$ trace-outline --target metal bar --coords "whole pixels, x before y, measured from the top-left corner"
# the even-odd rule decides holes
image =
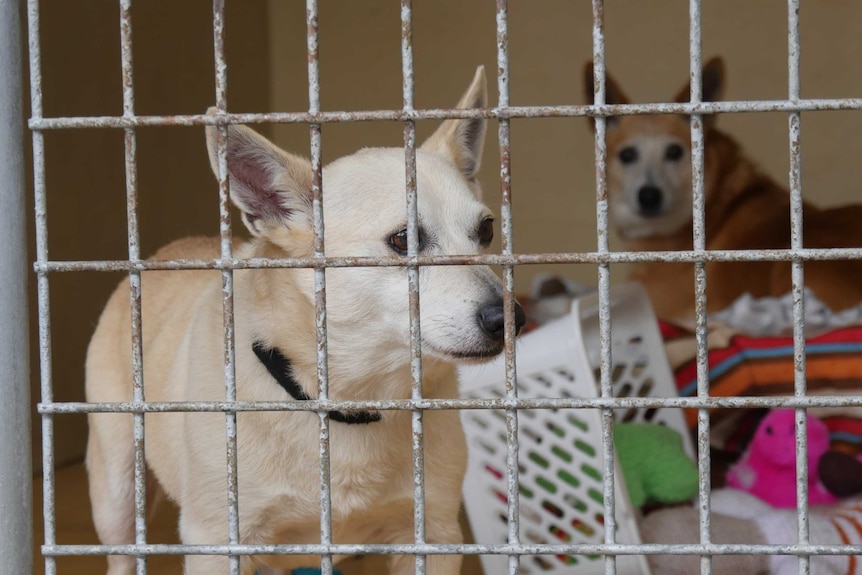
[[[677,263],[708,262],[800,261],[845,260],[862,260],[862,248],[806,248],[798,250],[784,249],[744,250],[711,250],[707,251],[691,250],[665,252],[657,251],[629,252],[591,252],[503,254],[436,256],[417,256],[408,260],[405,256],[369,257],[290,258],[210,259],[148,260],[133,262],[122,260],[82,261],[36,261],[33,267],[36,272],[168,270],[303,268],[366,267],[404,267],[406,261],[422,266],[443,265],[527,265],[549,263],[594,263],[673,262]]]
[[[696,251],[706,250],[705,216],[704,157],[704,140],[703,117],[697,113],[690,117],[691,142],[693,233],[693,246]],[[697,394],[699,398],[709,398],[709,374],[707,340],[707,282],[705,261],[697,261],[694,265],[695,314],[696,320],[695,334],[697,346],[696,366],[697,372]],[[702,544],[710,543],[710,495],[711,491],[710,430],[710,415],[708,409],[699,409],[697,421],[699,510],[700,540]],[[702,55],[701,0],[691,0],[689,9],[690,93],[690,103],[697,104],[702,103]],[[712,575],[711,556],[701,556],[700,571],[703,575]]]
[[[594,105],[524,106],[487,109],[429,109],[408,111],[400,110],[331,111],[314,113],[296,112],[262,113],[239,113],[216,117],[203,114],[123,117],[113,116],[30,118],[29,129],[40,130],[96,128],[118,128],[148,126],[181,126],[239,124],[273,124],[292,123],[315,124],[369,121],[435,120],[477,118],[499,119],[571,117],[602,117],[626,115],[677,114],[682,115],[732,113],[857,110],[862,109],[862,98],[841,98],[837,99],[807,99],[796,102],[781,100],[728,101],[696,103],[669,103]]]
[[[322,136],[320,123],[310,123],[309,127],[312,173],[313,258],[318,261],[325,257],[325,234],[322,189]],[[332,543],[330,451],[330,420],[328,411],[318,412],[319,422],[320,531],[321,544],[328,545]],[[321,400],[328,400],[329,393],[326,292],[325,267],[314,268],[318,395]],[[320,109],[318,1],[306,0],[308,73],[309,83],[309,114],[317,114]],[[331,575],[333,571],[333,559],[331,554],[321,554],[321,571],[323,575]]]
[[[237,430],[237,414],[233,411],[225,412],[228,540],[230,544],[238,544],[241,539],[239,524]],[[226,402],[236,401],[235,339],[234,324],[233,269],[222,269],[223,344],[224,348],[223,370]],[[218,179],[219,183],[220,249],[222,259],[232,258],[232,243],[228,165],[228,132],[226,124],[218,129],[217,148]],[[213,33],[215,68],[215,94],[217,114],[225,114],[227,107],[227,64],[225,59],[224,32],[225,21],[224,0],[213,0]],[[240,575],[240,557],[230,556],[230,575]]]
[[[612,347],[610,293],[610,268],[608,262],[598,263],[599,329],[600,349],[599,392],[603,399],[614,398],[611,380],[612,368]],[[604,538],[606,544],[614,544],[616,535],[615,464],[613,424],[613,410],[603,408],[601,415],[603,466]],[[608,225],[608,196],[607,173],[606,118],[595,117],[595,155],[597,234],[597,254],[604,255],[609,252]],[[593,97],[595,105],[604,105],[606,97],[605,47],[604,24],[604,0],[592,0],[593,21],[592,34],[593,47],[594,93]],[[612,575],[616,574],[616,564],[614,556],[605,556],[605,574]]]
[[[0,277],[4,278],[3,289],[0,293],[0,362],[5,367],[1,384],[4,398],[0,408],[0,489],[0,513],[4,518],[0,536],[0,556],[10,573],[30,573],[33,569],[33,525],[29,361],[29,332],[27,282],[27,252],[25,203],[26,191],[24,162],[23,107],[22,101],[23,83],[20,19],[21,2],[0,0],[0,178],[5,188],[0,195],[0,244],[3,248],[0,258]]]
[[[49,281],[47,271],[37,271],[37,297],[40,358],[40,393],[42,402],[53,402]],[[45,155],[44,134],[40,131],[33,131],[34,209],[35,214],[36,264],[48,261],[47,236],[47,199],[45,177]],[[42,418],[42,452],[44,545],[56,544],[55,508],[55,483],[53,425],[53,414],[44,414]],[[28,44],[30,59],[31,120],[42,118],[42,90],[40,33],[38,0],[28,0]],[[53,557],[45,556],[45,575],[56,575],[56,562]]]
[[[127,241],[129,262],[140,261],[138,218],[137,172],[136,157],[136,135],[134,127],[126,127],[124,131],[124,147],[127,211]],[[145,544],[147,539],[146,510],[146,474],[144,413],[135,413],[133,417],[134,463],[134,506],[135,512],[134,527],[136,544]],[[145,402],[143,370],[141,307],[141,271],[131,270],[129,274],[130,296],[130,319],[132,351],[131,361],[133,386],[133,400],[138,403]],[[131,13],[131,0],[120,0],[120,25],[123,102],[123,117],[134,117],[133,41]],[[136,561],[136,574],[143,575],[147,574],[147,556],[137,556]]]
[[[508,543],[512,545],[520,545],[520,511],[519,422],[517,409],[507,409],[506,414],[507,443],[506,462]],[[500,165],[502,255],[513,254],[514,244],[512,213],[510,126],[510,119],[499,119],[498,129]],[[518,394],[515,348],[515,330],[514,269],[513,265],[504,265],[504,347],[505,369],[505,397],[510,400],[517,400]],[[497,0],[496,18],[497,36],[497,63],[498,107],[504,108],[509,106],[509,54],[508,31],[508,0]],[[516,553],[508,556],[508,574],[515,575],[519,574],[520,558]]]
[[[574,555],[694,555],[826,555],[835,556],[862,555],[862,545],[815,545],[715,544],[647,544],[639,545],[617,544],[574,544],[518,545],[502,544],[490,545],[468,544],[426,544],[422,545],[406,544],[382,545],[378,544],[286,545],[173,545],[165,544],[131,545],[55,545],[42,547],[42,554],[51,557],[63,556],[112,555],[255,555],[259,554],[274,555],[395,555],[414,554],[437,555],[453,554],[470,555],[486,554],[505,555],[553,555],[557,554]]]
[[[407,257],[413,260],[419,253],[420,242],[419,235],[418,200],[416,165],[416,133],[414,120],[405,120],[403,130],[404,137],[406,209],[407,213]],[[413,459],[414,544],[425,544],[426,532],[424,433],[424,417],[421,408],[411,412],[411,437]],[[423,376],[420,307],[420,268],[411,261],[407,268],[409,311],[410,361],[412,382],[411,397],[415,402],[423,398]],[[402,107],[406,111],[412,111],[414,107],[413,13],[411,0],[401,0]],[[419,575],[425,575],[427,566],[425,555],[417,554],[415,558],[415,572]]]
[[[605,398],[477,399],[365,400],[313,400],[301,402],[285,401],[254,402],[250,401],[220,402],[149,402],[142,404],[131,402],[90,403],[82,402],[43,402],[37,406],[39,414],[74,413],[196,412],[305,411],[387,410],[491,409],[656,409],[668,408],[683,409],[701,409],[780,408],[862,407],[862,396],[825,396],[791,396],[680,397],[670,398],[634,397],[619,398],[611,397]]]
[[[790,244],[792,249],[801,248],[803,244],[803,205],[801,183],[801,116],[799,112],[791,112],[788,117],[788,125],[790,164],[789,176],[791,232]],[[794,392],[797,397],[806,397],[806,355],[804,301],[804,270],[802,260],[793,260],[791,264],[794,359]],[[796,426],[796,470],[798,543],[802,545],[809,543],[808,486],[808,450],[806,409],[797,409],[795,414]],[[800,71],[799,0],[788,0],[788,101],[800,101]],[[798,559],[798,573],[804,575],[810,573],[810,556],[800,555]]]

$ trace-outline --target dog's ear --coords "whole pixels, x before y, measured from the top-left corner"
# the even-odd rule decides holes
[[[718,101],[723,98],[725,84],[724,86],[725,67],[723,59],[717,56],[710,59],[703,68],[702,77],[702,91],[703,101],[710,102]]]
[[[606,70],[605,79],[605,104],[613,105],[630,103],[630,100],[613,77]],[[595,78],[594,65],[592,61],[588,61],[584,68],[584,86],[586,101],[590,104],[594,104],[595,86]],[[618,117],[608,117],[606,120],[606,127],[614,127],[618,122]],[[590,126],[595,131],[595,123],[592,118],[588,118]]]
[[[312,194],[311,190],[312,170],[308,160],[285,152],[256,132],[243,125],[230,125],[227,134],[227,163],[231,199],[241,211],[242,221],[254,236],[266,236],[274,227],[311,226]],[[218,177],[218,126],[207,126],[206,131],[207,146],[212,170]],[[213,115],[216,111],[210,107],[208,114]]]
[[[478,173],[484,144],[487,122],[483,117],[473,119],[453,119],[447,120],[421,145],[422,149],[438,153],[450,158],[468,180],[473,181]],[[484,67],[479,66],[469,87],[456,106],[459,109],[479,109],[487,107],[487,85]]]
[[[722,97],[724,92],[724,83],[725,69],[723,59],[717,56],[710,59],[704,66],[702,72],[702,102],[709,102],[719,101]],[[674,102],[690,102],[690,81],[684,87],[676,96]],[[703,116],[705,126],[714,122],[715,118],[715,114],[708,114]]]

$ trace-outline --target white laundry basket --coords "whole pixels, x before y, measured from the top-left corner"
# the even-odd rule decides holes
[[[523,544],[603,543],[602,456],[600,412],[594,409],[540,410],[519,410],[519,459],[520,539]],[[523,398],[598,397],[599,350],[598,297],[592,294],[574,301],[570,314],[546,324],[520,338],[516,350],[518,394]],[[614,396],[674,397],[676,391],[658,327],[647,296],[640,284],[627,284],[611,289],[612,377]],[[504,410],[466,410],[461,413],[468,440],[470,455],[464,490],[467,515],[476,541],[482,544],[505,544],[507,540],[506,427]],[[550,556],[521,556],[521,573],[549,575],[605,573],[601,556]],[[504,363],[501,357],[489,364],[463,367],[460,372],[462,395],[469,398],[498,398],[504,396]],[[615,421],[649,421],[668,425],[681,432],[687,453],[695,454],[680,409],[640,410],[617,410]],[[616,485],[617,543],[639,543],[635,514],[618,471]],[[649,575],[648,564],[643,556],[618,556],[616,571],[622,575]],[[481,560],[486,575],[507,573],[506,555],[482,555]]]

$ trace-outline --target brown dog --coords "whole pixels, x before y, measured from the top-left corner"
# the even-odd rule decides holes
[[[690,154],[691,140],[689,118],[679,115],[643,115],[608,118],[606,135],[610,218],[629,251],[675,251],[692,249],[692,176]],[[706,246],[708,250],[775,249],[790,248],[790,199],[788,191],[759,170],[733,138],[715,128],[715,116],[703,115],[705,168]],[[707,306],[710,312],[722,310],[747,291],[754,297],[780,296],[791,290],[791,265],[787,262],[707,262]],[[694,316],[694,264],[649,263],[634,263],[630,277],[645,284],[659,318],[686,319]],[[803,213],[803,240],[806,248],[862,247],[862,204],[822,210],[806,202]],[[835,311],[862,302],[862,261],[813,261],[805,264],[805,285]],[[721,58],[713,58],[703,67],[703,101],[719,100],[723,88],[724,68]],[[606,103],[623,104],[630,102],[613,78],[606,76]],[[585,85],[588,102],[593,100],[593,65],[586,64]],[[688,84],[676,95],[675,102],[690,101]]]

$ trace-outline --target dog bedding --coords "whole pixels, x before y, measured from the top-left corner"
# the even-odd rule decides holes
[[[794,391],[794,352],[792,335],[753,337],[736,332],[726,325],[716,325],[710,329],[708,340],[708,358],[710,395],[718,397],[792,395]],[[806,339],[806,359],[807,393],[811,395],[856,395],[862,392],[862,326],[854,325],[829,330]],[[697,393],[695,336],[692,330],[660,321],[660,326],[680,397],[694,397]],[[711,420],[714,425],[711,437],[714,447],[736,452],[746,443],[763,410],[723,410],[714,410]],[[811,414],[823,419],[829,425],[834,445],[852,453],[862,451],[862,409],[850,408],[812,408]],[[690,426],[696,426],[696,410],[686,410],[686,419]]]

